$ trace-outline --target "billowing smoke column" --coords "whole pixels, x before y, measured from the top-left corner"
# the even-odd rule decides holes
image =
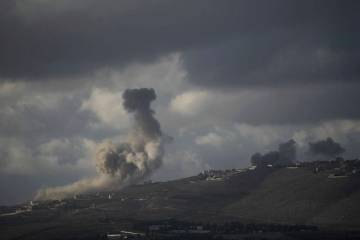
[[[270,164],[273,165],[286,165],[291,164],[295,159],[296,161],[296,142],[292,139],[284,143],[279,144],[279,147],[277,151],[271,151],[263,155],[259,153],[256,153],[251,156],[251,163],[254,165],[261,166],[265,166]]]
[[[335,142],[332,138],[328,137],[328,138],[314,142],[310,142],[309,145],[309,153],[318,157],[325,157],[327,158],[332,157],[336,157],[344,153],[346,149],[342,147],[340,143]]]
[[[39,190],[35,198],[38,199],[59,199],[69,197],[76,194],[107,189],[118,189],[126,185],[140,181],[149,175],[162,164],[164,138],[163,138],[159,122],[154,117],[154,112],[150,107],[151,102],[157,98],[154,89],[140,88],[142,89],[127,89],[123,94],[123,106],[127,112],[133,114],[133,127],[125,142],[118,144],[114,144],[109,141],[101,144],[97,151],[96,158],[96,166],[99,174],[95,177],[81,180],[69,185]]]
[[[150,107],[150,103],[157,98],[153,89],[144,89],[129,89],[125,91],[123,95],[124,103],[124,107],[128,113],[133,113],[134,119],[134,124],[133,129],[129,136],[127,142],[115,145],[110,142],[102,145],[99,149],[96,156],[97,164],[97,169],[99,173],[116,177],[122,180],[136,181],[145,177],[161,165],[163,153],[162,135],[159,122],[154,117],[154,112]]]

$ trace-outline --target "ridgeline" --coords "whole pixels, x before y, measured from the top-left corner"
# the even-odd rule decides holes
[[[2,207],[0,221],[2,227],[1,232],[2,239],[11,239],[15,237],[25,238],[42,233],[71,232],[95,230],[101,232],[107,232],[127,226],[135,221],[152,221],[170,219],[211,223],[221,223],[233,221],[248,223],[265,224],[310,225],[325,229],[360,230],[360,177],[358,159],[353,161],[304,163],[296,166],[281,167],[265,166],[255,168],[220,171],[206,171],[196,176],[167,182],[147,182],[143,184],[130,186],[120,191],[78,195],[71,199],[56,200],[40,202],[33,202],[11,207]]]

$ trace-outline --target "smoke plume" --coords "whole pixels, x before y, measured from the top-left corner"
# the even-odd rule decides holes
[[[309,145],[309,153],[315,156],[320,157],[335,157],[340,155],[345,152],[345,148],[342,147],[340,143],[335,142],[332,138],[328,137],[328,138],[314,142],[310,142]]]
[[[259,153],[256,153],[251,156],[251,162],[253,165],[262,166],[271,164],[272,165],[286,165],[291,164],[295,159],[296,161],[296,142],[292,139],[284,143],[279,144],[278,150],[276,151],[271,151],[263,155]]]
[[[126,111],[133,116],[133,126],[125,142],[117,144],[108,141],[101,144],[98,148],[96,155],[96,165],[98,176],[91,178],[78,181],[69,185],[51,188],[42,189],[37,192],[36,199],[59,199],[69,197],[75,194],[101,190],[118,189],[126,185],[139,182],[148,176],[162,164],[162,159],[164,152],[163,146],[165,141],[162,135],[160,124],[154,116],[154,112],[150,107],[151,102],[157,98],[154,89],[140,88],[142,89],[127,89],[123,94],[123,105]]]

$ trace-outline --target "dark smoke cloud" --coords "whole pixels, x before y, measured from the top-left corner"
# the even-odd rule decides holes
[[[283,163],[290,163],[295,160],[296,160],[296,142],[292,139],[284,143],[279,144],[279,161]]]
[[[128,138],[127,142],[116,145],[109,143],[100,148],[97,154],[97,165],[99,172],[112,175],[113,176],[119,176],[122,180],[128,178],[133,181],[141,179],[151,173],[152,170],[160,166],[163,153],[162,144],[162,134],[159,123],[153,116],[154,112],[150,107],[151,102],[156,99],[156,95],[153,89],[142,88],[140,89],[127,89],[123,94],[123,105],[128,113],[133,113],[134,122],[133,129]]]
[[[309,145],[309,153],[315,156],[330,157],[334,157],[338,156],[342,154],[346,151],[344,147],[342,147],[340,143],[334,141],[332,138],[328,137],[328,138],[314,142],[310,142]]]
[[[263,155],[259,153],[256,153],[251,156],[251,164],[259,166],[272,164],[270,165],[286,165],[290,164],[294,161],[296,160],[296,142],[292,139],[284,143],[279,144],[279,147],[277,151],[271,151]]]
[[[163,146],[165,140],[162,136],[159,122],[154,117],[154,112],[150,107],[151,102],[157,98],[154,89],[140,88],[142,89],[127,89],[123,94],[123,105],[127,112],[133,114],[133,127],[125,142],[117,144],[108,141],[100,145],[96,154],[96,166],[99,174],[96,178],[84,179],[66,186],[44,189],[40,190],[36,197],[37,199],[60,198],[68,197],[75,194],[97,190],[108,189],[119,189],[125,185],[135,183],[142,180],[151,174],[162,164],[162,159],[164,151]]]
[[[125,91],[123,95],[124,101],[124,108],[130,113],[134,113],[135,126],[141,126],[141,128],[134,130],[141,131],[143,135],[149,138],[154,138],[158,137],[162,135],[159,122],[153,117],[154,111],[150,107],[151,102],[156,99],[156,95],[154,89],[148,89],[142,88],[144,89],[129,89]]]

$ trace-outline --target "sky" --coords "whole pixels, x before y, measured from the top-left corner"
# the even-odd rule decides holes
[[[131,127],[131,118],[123,108],[122,93],[129,88],[153,88],[158,98],[151,104],[163,132],[174,139],[166,148],[162,166],[151,177],[155,180],[165,180],[194,175],[206,169],[240,168],[250,166],[250,156],[256,152],[264,153],[277,148],[279,144],[294,138],[297,144],[299,161],[307,161],[309,143],[330,137],[347,149],[343,157],[357,159],[360,155],[360,60],[359,1],[317,0],[313,1],[277,0],[273,1],[247,0],[199,0],[195,1],[159,0],[148,1],[142,0],[0,0],[0,204],[12,204],[30,199],[39,188],[66,184],[96,174],[95,159],[96,147],[106,140],[121,141]]]

